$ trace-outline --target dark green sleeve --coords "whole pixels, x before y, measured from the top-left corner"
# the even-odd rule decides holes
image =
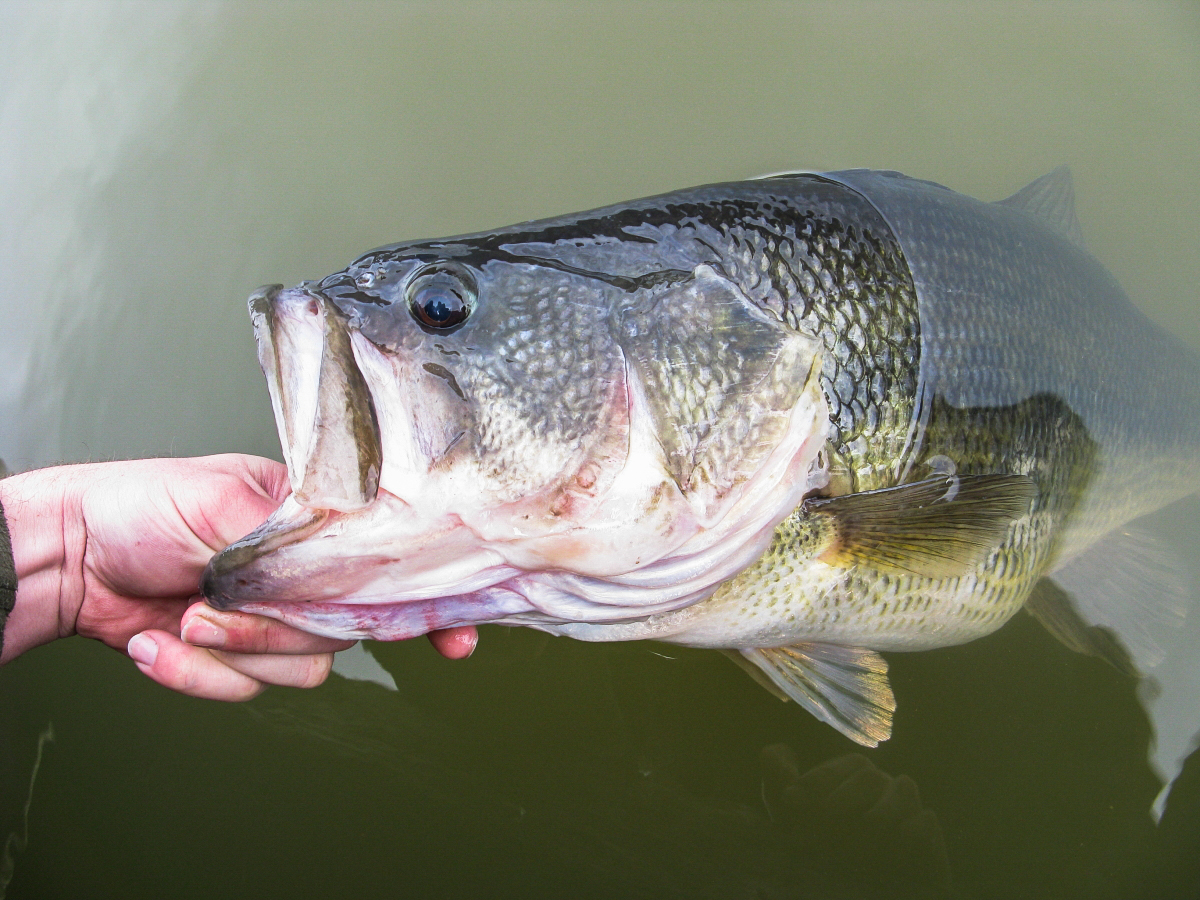
[[[8,616],[14,605],[17,585],[17,581],[9,531],[2,505],[0,505],[0,651],[3,647],[4,627]]]

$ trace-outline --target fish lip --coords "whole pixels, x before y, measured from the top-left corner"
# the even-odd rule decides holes
[[[260,602],[253,594],[258,586],[253,569],[258,561],[284,546],[301,541],[323,526],[333,511],[326,509],[305,509],[309,514],[280,528],[269,519],[257,529],[219,552],[208,563],[201,578],[200,591],[208,605],[216,609],[225,611],[237,609],[248,603]]]
[[[236,547],[232,546],[215,555],[205,569],[201,580],[200,591],[207,605],[215,609],[225,611],[237,609],[244,601],[231,596],[230,592],[235,585],[243,587],[247,580],[237,578],[237,572],[245,566],[254,562],[260,555],[251,547]]]
[[[270,306],[284,289],[284,285],[276,283],[261,286],[251,293],[247,301],[251,311],[265,314],[270,311]]]

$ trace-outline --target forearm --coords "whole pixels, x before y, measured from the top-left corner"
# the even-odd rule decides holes
[[[79,501],[80,466],[37,470],[0,480],[0,501],[8,527],[17,582],[14,605],[5,622],[0,663],[6,662],[33,647],[73,633],[83,594],[82,565],[85,535]]]

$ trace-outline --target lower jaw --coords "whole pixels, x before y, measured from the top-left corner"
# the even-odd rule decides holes
[[[324,601],[300,602],[251,602],[240,606],[239,611],[274,618],[308,633],[340,639],[370,639],[384,641],[406,640],[438,629],[482,623],[529,611],[531,606],[521,595],[503,588],[494,587],[486,590],[457,596],[391,603],[360,604]]]

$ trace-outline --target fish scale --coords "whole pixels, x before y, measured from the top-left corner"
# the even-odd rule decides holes
[[[691,608],[672,623],[672,629],[687,630],[686,622],[714,621],[690,633],[704,646],[711,628],[726,636],[736,629],[744,643],[770,647],[806,640],[822,640],[896,650],[955,644],[984,634],[1013,616],[1058,549],[1057,539],[1093,475],[1097,449],[1080,420],[1056,398],[1041,395],[1015,407],[956,409],[938,400],[916,468],[939,456],[955,459],[958,475],[980,475],[998,471],[1031,476],[1037,489],[1028,514],[1013,521],[1002,541],[961,576],[937,578],[873,568],[861,562],[849,567],[812,562],[820,550],[820,530],[802,507],[777,528],[770,548],[759,561],[719,589],[711,599]],[[774,614],[779,608],[789,611],[781,621]]]
[[[732,265],[728,274],[737,280],[740,273],[784,269],[790,277],[773,283],[769,296],[760,305],[794,328],[819,335],[826,347],[822,383],[834,428],[830,441],[851,477],[854,491],[883,487],[895,481],[903,437],[916,405],[920,331],[916,296],[903,254],[881,221],[848,229],[836,216],[824,221],[792,215],[729,228],[730,258],[742,257],[745,269]],[[738,282],[752,300],[762,280],[751,276]],[[861,212],[862,218],[871,223],[870,214]],[[872,441],[881,433],[891,436]]]

